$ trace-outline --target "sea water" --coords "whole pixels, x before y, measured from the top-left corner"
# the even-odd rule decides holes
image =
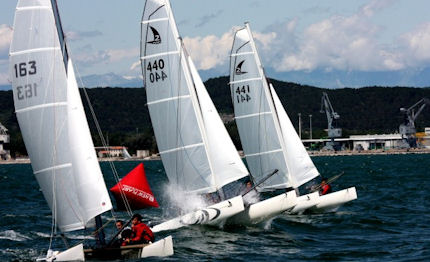
[[[359,198],[340,208],[337,212],[324,214],[292,216],[282,215],[257,227],[232,227],[223,229],[200,226],[194,226],[158,234],[156,238],[161,238],[169,234],[173,236],[175,254],[164,260],[173,261],[359,261],[430,261],[430,154],[411,154],[405,155],[349,156],[317,157],[312,158],[320,171],[326,177],[337,175],[342,171],[346,173],[332,184],[335,191],[355,185]],[[30,164],[9,164],[0,166],[0,187],[1,191],[0,206],[0,261],[34,261],[37,257],[45,254],[49,246],[51,230],[51,214],[34,177]],[[147,178],[161,208],[140,210],[146,223],[156,224],[170,217],[176,207],[169,203],[175,192],[169,192],[168,182],[161,161],[144,161]],[[121,178],[140,162],[114,162]],[[108,163],[101,163],[108,188],[115,184]],[[70,242],[90,241],[78,231],[67,235]],[[114,213],[118,217],[127,218],[126,213]],[[62,242],[55,239],[53,246],[61,246]],[[107,227],[108,236],[112,231],[113,223]],[[153,257],[151,261],[162,260]],[[108,213],[103,218],[107,218],[112,214]]]

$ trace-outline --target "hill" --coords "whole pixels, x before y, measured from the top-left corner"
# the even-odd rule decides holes
[[[424,97],[430,97],[430,88],[390,87],[372,87],[333,89],[326,89],[275,80],[271,80],[282,102],[294,125],[298,127],[298,113],[302,114],[302,122],[303,138],[307,138],[309,134],[309,115],[312,115],[313,138],[325,136],[324,129],[327,125],[326,115],[319,112],[322,92],[327,92],[334,108],[340,115],[339,126],[343,129],[344,137],[351,134],[388,133],[396,132],[403,118],[399,110],[400,107],[409,107]],[[156,145],[146,104],[146,94],[144,88],[129,88],[109,87],[85,89],[87,93],[95,112],[104,135],[108,140],[110,145],[126,145],[132,153],[137,149],[149,148],[153,151],[157,151]],[[11,135],[10,151],[20,154],[26,154],[13,108],[12,90],[8,91],[0,91],[0,122],[8,128]],[[228,84],[228,77],[210,78],[205,84],[220,114],[233,114],[230,92]],[[92,134],[96,145],[101,144],[84,95],[84,91],[80,89],[89,121]],[[430,108],[426,108],[418,118],[416,124],[419,130],[430,125]],[[237,147],[241,148],[234,121],[226,125]]]

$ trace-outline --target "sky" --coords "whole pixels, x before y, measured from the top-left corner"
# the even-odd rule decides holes
[[[385,72],[406,70],[420,70],[430,66],[430,1],[422,0],[291,0],[172,0],[171,3],[180,34],[183,38],[186,47],[199,70],[211,70],[226,74],[228,70],[229,56],[234,30],[242,26],[245,21],[249,21],[264,66],[272,68],[277,72],[311,72],[317,70],[329,72],[335,70],[346,72]],[[140,36],[140,22],[145,0],[57,0],[64,30],[66,34],[71,57],[80,76],[113,73],[126,77],[140,76],[139,52]],[[8,58],[9,46],[12,35],[14,13],[16,0],[0,0],[0,85],[9,84],[8,67]]]

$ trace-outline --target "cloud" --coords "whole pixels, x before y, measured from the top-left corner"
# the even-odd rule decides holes
[[[196,37],[192,38],[188,37],[184,37],[184,44],[197,68],[200,70],[205,70],[212,69],[216,67],[227,66],[232,45],[234,32],[241,27],[233,27],[229,32],[225,33],[220,37],[214,35],[210,35],[205,37]],[[272,48],[271,41],[276,37],[276,33],[271,32],[266,34],[255,32],[254,37],[257,44],[264,50]]]
[[[401,70],[409,66],[430,62],[430,23],[422,25],[414,31],[404,35],[400,39],[394,39],[390,45],[378,42],[380,36],[383,32],[384,28],[372,22],[373,18],[380,12],[391,6],[395,2],[392,0],[374,0],[361,7],[353,14],[349,16],[335,15],[311,24],[299,31],[299,22],[298,18],[279,23],[275,23],[269,26],[261,32],[252,31],[257,45],[257,48],[265,66],[274,68],[277,72],[296,71],[310,71],[317,70],[331,71],[335,70],[350,71],[386,71]],[[184,42],[198,69],[203,70],[214,69],[227,66],[234,32],[238,28],[235,28],[219,37],[212,35],[202,37],[184,38]]]
[[[274,62],[275,70],[280,71],[294,71],[305,70],[310,71],[320,68],[328,71],[335,70],[341,70],[350,71],[354,70],[365,71],[374,71],[397,70],[405,67],[400,57],[387,46],[383,46],[378,43],[378,37],[384,29],[372,23],[370,18],[376,14],[376,12],[382,10],[390,5],[392,1],[387,0],[385,1],[373,1],[359,9],[356,13],[350,16],[345,16],[335,15],[323,20],[308,26],[303,32],[301,38],[295,33],[289,35],[296,39],[295,48],[289,53],[284,52],[280,55],[270,54]],[[285,34],[279,26],[278,33],[280,35]]]
[[[103,64],[105,65],[119,63],[124,61],[127,62],[130,58],[134,58],[139,59],[140,50],[139,48],[125,49],[111,49],[107,50],[93,51],[91,47],[88,47],[86,52],[79,52],[78,54],[74,54],[73,61],[81,68],[91,68],[98,65]],[[131,66],[130,70],[135,70],[137,71],[136,67]]]
[[[196,25],[196,27],[200,27],[206,24],[215,18],[221,15],[224,12],[221,10],[220,10],[216,11],[216,12],[212,14],[206,15],[200,18],[200,22]]]
[[[9,85],[10,83],[9,77],[7,73],[0,72],[0,85]]]
[[[68,31],[66,32],[66,36],[68,41],[76,41],[81,40],[85,38],[89,38],[94,37],[101,36],[103,35],[101,31],[95,30],[91,31]]]
[[[12,39],[12,35],[13,31],[11,27],[5,24],[1,24],[0,27],[0,60],[7,59],[8,60],[10,43]]]
[[[10,43],[12,39],[12,37],[13,29],[9,26],[5,24],[1,24],[0,27],[0,85],[5,85],[10,83],[8,74],[9,58],[9,53]]]
[[[142,62],[139,61],[135,62],[131,65],[129,69],[132,71],[137,70],[135,69],[140,69],[141,63]]]
[[[198,69],[207,70],[226,63],[229,60],[228,55],[230,51],[233,39],[233,32],[228,32],[219,37],[214,35],[210,35],[205,37],[197,37],[193,38],[185,37],[184,40],[184,44],[192,58]]]
[[[406,50],[404,57],[408,65],[413,67],[420,66],[426,63],[430,63],[430,22],[421,25],[417,27],[414,31],[406,33],[400,37],[401,47]]]

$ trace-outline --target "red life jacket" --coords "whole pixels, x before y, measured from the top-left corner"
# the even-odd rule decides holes
[[[133,243],[143,243],[154,242],[155,238],[153,233],[149,227],[145,224],[144,223],[140,223],[132,227],[132,229],[135,235],[133,239],[132,240]]]
[[[332,192],[331,186],[329,184],[325,184],[322,188],[321,196],[322,195],[324,195]]]

